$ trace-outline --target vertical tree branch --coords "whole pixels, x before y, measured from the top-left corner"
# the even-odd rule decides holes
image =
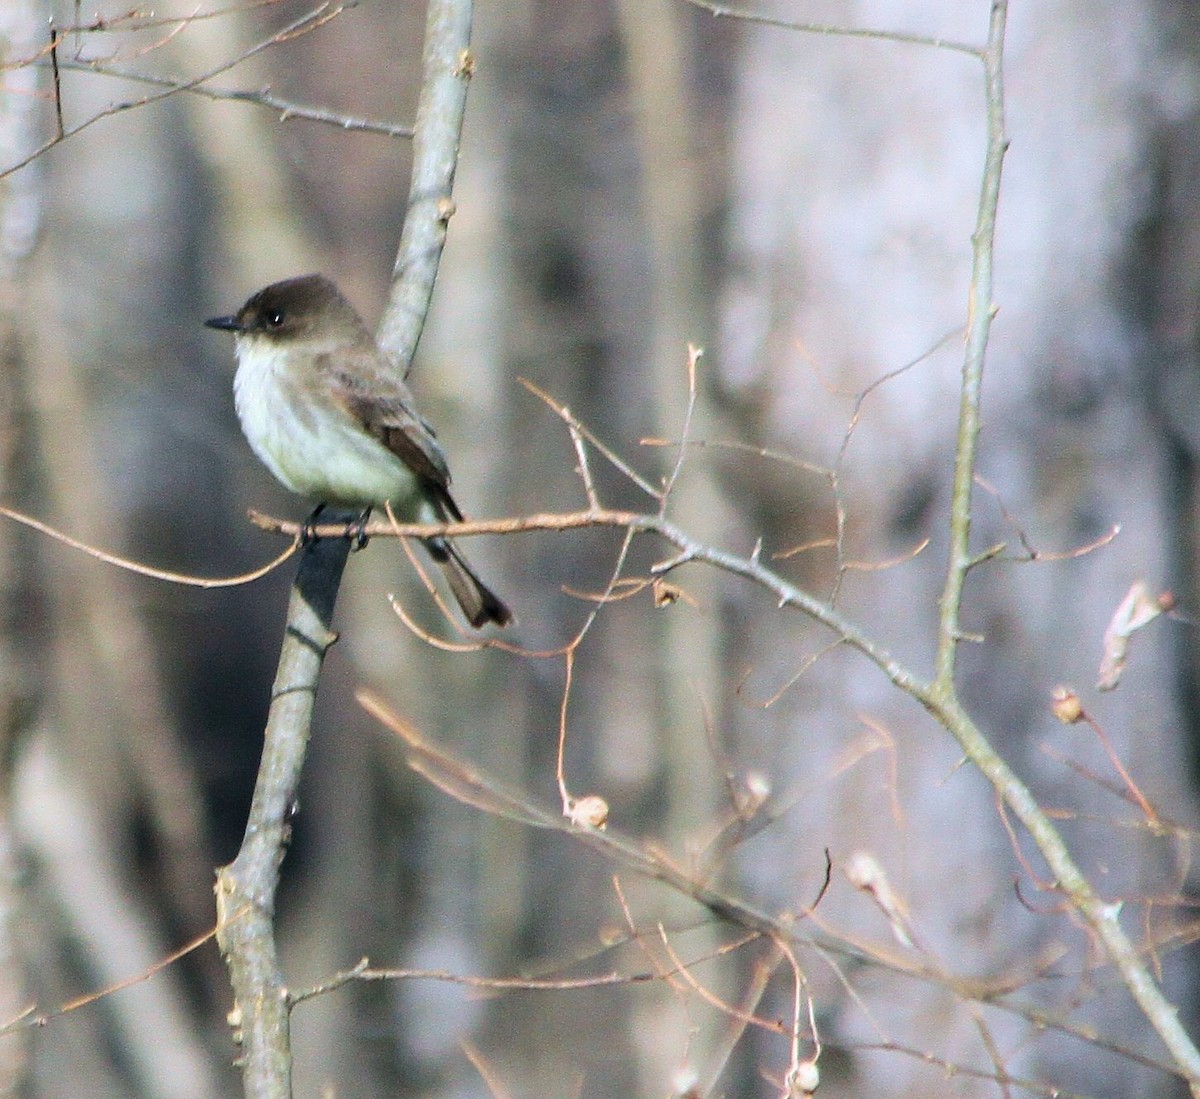
[[[291,1099],[290,1002],[278,961],[274,932],[274,901],[310,732],[313,708],[324,655],[335,638],[328,628],[349,549],[348,540],[334,537],[315,542],[303,553],[289,603],[286,629],[266,728],[264,750],[243,845],[233,863],[217,871],[219,942],[228,964],[236,1000],[231,1018],[240,1035],[245,1095],[251,1099]],[[379,333],[380,343],[404,373],[411,363],[429,307],[452,206],[451,197],[469,75],[470,0],[431,0],[427,16],[422,88],[417,113],[410,198],[393,275],[392,290]]]
[[[1003,161],[1007,146],[1004,116],[1003,58],[1007,0],[993,0],[987,45],[980,55],[984,66],[988,140],[982,188],[973,242],[973,263],[950,520],[950,549],[946,580],[941,599],[935,678],[928,688],[915,692],[938,721],[954,735],[970,760],[983,772],[1031,834],[1054,874],[1056,886],[1068,896],[1101,941],[1132,995],[1171,1053],[1195,1096],[1200,1097],[1200,1052],[1179,1022],[1177,1009],[1169,1003],[1119,922],[1120,906],[1104,902],[1078,868],[1060,834],[1031,793],[960,706],[954,681],[957,646],[961,639],[960,614],[965,578],[972,565],[969,544],[972,494],[980,425],[980,408],[983,367],[995,307],[992,300],[994,241]]]
[[[941,600],[935,683],[937,690],[952,693],[957,647],[961,639],[960,612],[965,579],[971,565],[969,540],[970,536],[972,496],[980,422],[980,409],[983,368],[995,308],[992,298],[995,230],[1004,155],[1007,149],[1003,79],[1003,56],[1007,0],[995,0],[992,7],[987,46],[980,54],[985,74],[987,148],[976,226],[972,237],[973,263],[968,309],[968,326],[963,368],[950,521],[950,548],[946,579]]]
[[[415,123],[412,171],[408,204],[388,302],[376,336],[406,375],[410,369],[425,321],[453,208],[452,194],[468,87],[473,65],[469,49],[473,7],[472,0],[431,0],[428,4],[422,82]]]
[[[228,964],[236,1001],[231,1021],[240,1034],[245,1093],[248,1099],[291,1099],[291,1049],[287,992],[278,963],[273,924],[275,896],[309,737],[318,681],[324,656],[336,636],[328,629],[350,544],[347,538],[326,538],[310,544],[302,555],[289,601],[286,628],[266,727],[264,748],[243,844],[234,862],[217,872],[218,941]]]

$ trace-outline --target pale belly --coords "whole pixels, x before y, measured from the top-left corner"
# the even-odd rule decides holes
[[[428,508],[420,483],[409,467],[337,407],[323,407],[297,393],[296,388],[280,380],[278,354],[260,353],[240,361],[234,383],[235,403],[241,426],[255,454],[287,489],[317,502],[349,507],[362,507],[390,502],[404,518],[416,518]]]

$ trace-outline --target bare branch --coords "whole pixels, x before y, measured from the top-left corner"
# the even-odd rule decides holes
[[[1031,977],[1027,972],[984,979],[958,977],[925,959],[882,951],[879,947],[830,930],[812,906],[798,913],[809,922],[802,927],[795,914],[770,915],[716,888],[683,869],[661,851],[610,830],[582,828],[563,820],[557,813],[545,809],[428,740],[372,693],[360,690],[356,697],[366,710],[402,739],[409,754],[408,764],[452,797],[476,808],[537,828],[560,832],[626,869],[660,882],[697,902],[722,920],[781,944],[795,944],[813,950],[833,967],[850,996],[870,1018],[868,1008],[834,962],[836,957],[857,965],[886,969],[902,977],[950,988],[956,995],[1029,1020],[1040,1028],[1061,1032],[1169,1074],[1174,1070],[1168,1064],[1099,1034],[1089,1026],[1067,1022],[1034,1006],[1011,998],[1011,994]],[[520,982],[523,978],[447,978],[465,983]],[[897,1048],[879,1028],[881,1043],[861,1048]],[[950,1068],[952,1063],[907,1049],[902,1050]],[[791,1027],[759,1019],[780,1034],[791,1034]],[[406,977],[411,971],[384,971],[379,976]],[[599,983],[618,983],[623,978],[605,977],[594,979]],[[1033,1091],[1049,1095],[1054,1091],[1038,1086]],[[368,970],[354,979],[368,979],[373,971]],[[443,980],[439,974],[411,973]],[[966,1069],[972,1075],[987,1075],[980,1070]],[[652,980],[658,974],[645,974],[641,979]]]
[[[406,214],[394,268],[388,303],[377,333],[380,346],[393,357],[403,375],[409,372],[425,322],[454,205],[452,194],[468,88],[474,65],[470,49],[472,0],[430,0],[427,10],[425,47],[422,62],[422,81],[415,122],[412,170]]]
[[[279,43],[315,29],[341,13],[357,6],[360,0],[342,0],[340,4],[323,3],[293,21],[285,27],[229,60],[195,77],[139,99],[115,103],[56,135],[16,162],[0,169],[0,180],[25,167],[54,146],[92,126],[103,119],[162,100],[181,91],[190,90],[231,69],[238,64]]]
[[[246,1095],[258,1099],[291,1099],[291,1061],[289,1003],[277,956],[273,925],[276,889],[307,746],[317,685],[325,654],[337,638],[329,627],[341,575],[351,546],[347,539],[326,539],[306,545],[289,602],[287,621],[264,739],[264,748],[243,843],[234,862],[217,871],[218,941],[229,969],[236,1001],[230,1019],[241,1049]]]
[[[544,402],[562,419],[572,433],[577,433],[594,447],[611,464],[646,494],[656,499],[661,499],[662,493],[638,473],[622,458],[614,451],[599,440],[591,430],[574,416],[570,409],[558,402],[528,379],[518,378],[519,382],[530,392]]]
[[[660,511],[665,514],[668,498],[682,470],[690,440],[691,427],[697,400],[697,365],[704,349],[694,345],[689,345],[687,360],[688,399],[675,463],[670,474],[664,484]]]
[[[936,48],[980,57],[983,51],[977,46],[948,39],[873,28],[854,28],[839,24],[823,24],[788,20],[717,3],[712,0],[684,0],[694,6],[709,12],[716,17],[726,17],[746,22],[811,34],[834,37],[862,38]]]
[[[987,143],[982,188],[973,240],[973,263],[969,295],[965,358],[963,366],[953,486],[950,509],[950,545],[945,584],[940,602],[939,638],[936,659],[936,681],[941,692],[953,693],[955,661],[961,631],[959,619],[965,581],[972,564],[969,546],[972,496],[981,422],[980,411],[983,373],[992,320],[997,310],[993,302],[993,264],[996,222],[1003,162],[1007,147],[1003,74],[1003,54],[1007,12],[1006,0],[993,2],[987,49],[978,54],[984,66],[987,127]]]
[[[15,1019],[0,1025],[0,1036],[25,1027],[44,1027],[52,1020],[91,1005],[109,996],[150,979],[160,972],[194,951],[215,937],[217,928],[212,928],[138,973],[93,992],[82,994],[49,1011],[39,1012],[32,1005]]]
[[[51,22],[50,31],[50,54],[53,78],[56,127],[55,140],[61,140],[64,136],[64,128],[59,58],[58,57],[58,30]]]
[[[258,89],[223,89],[150,73],[139,72],[97,62],[65,61],[59,63],[64,71],[83,72],[167,89],[167,93],[182,92],[216,101],[230,101],[245,102],[278,112],[278,121],[285,122],[297,119],[326,124],[347,132],[369,133],[393,138],[412,139],[414,127],[354,116],[320,107],[298,103],[275,94],[268,86]]]
[[[238,586],[252,582],[272,572],[296,553],[300,545],[298,535],[286,550],[266,564],[249,572],[229,577],[207,578],[160,569],[99,549],[72,537],[37,519],[0,505],[0,515],[6,517],[99,560],[130,572],[171,583],[205,589]]]

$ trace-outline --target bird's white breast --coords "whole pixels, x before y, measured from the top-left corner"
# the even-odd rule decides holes
[[[295,414],[289,390],[295,388],[286,382],[286,354],[265,341],[241,339],[238,344],[238,366],[234,381],[235,407],[244,433],[255,453],[280,482],[291,491],[306,494],[305,490],[288,471],[293,462],[285,461],[291,451],[304,449],[304,432],[297,424],[288,424]]]
[[[422,496],[418,479],[404,463],[373,436],[322,388],[319,379],[289,361],[288,352],[269,341],[243,337],[238,343],[238,366],[234,382],[235,406],[244,432],[255,454],[287,489],[316,501],[356,507],[392,502],[402,515],[410,513]]]

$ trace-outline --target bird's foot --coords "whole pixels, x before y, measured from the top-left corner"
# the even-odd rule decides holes
[[[317,520],[327,505],[321,503],[316,506],[302,525],[300,535],[300,542],[302,546],[308,546],[314,544],[319,540],[316,531]]]
[[[345,537],[351,542],[351,551],[354,552],[362,549],[367,545],[369,538],[366,528],[373,509],[368,506],[356,519],[347,523]]]

